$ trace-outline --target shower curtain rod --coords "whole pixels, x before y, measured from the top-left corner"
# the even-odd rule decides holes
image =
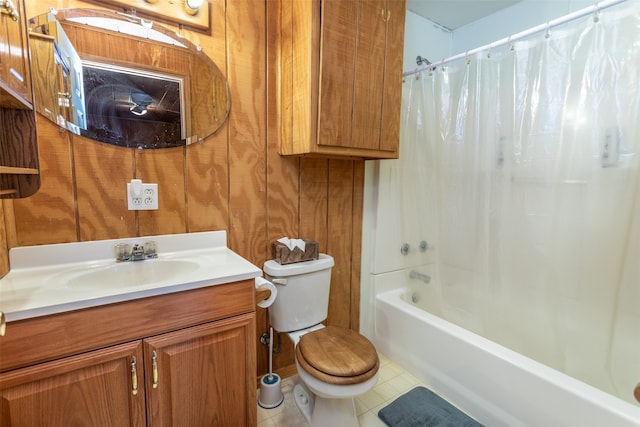
[[[404,72],[403,77],[410,76],[429,69],[435,69],[440,66],[458,59],[464,58],[476,53],[506,44],[510,43],[536,33],[547,30],[570,21],[581,18],[590,14],[597,14],[602,10],[626,1],[628,0],[607,0],[595,3],[594,6],[587,7],[540,25],[534,27],[485,45],[450,57],[434,63],[419,67],[411,71]]]

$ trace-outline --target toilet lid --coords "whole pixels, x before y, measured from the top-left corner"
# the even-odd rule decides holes
[[[296,347],[296,353],[299,363],[308,373],[321,380],[335,384],[353,384],[363,382],[374,376],[379,366],[379,361],[377,353],[373,345],[367,338],[352,330],[333,326],[326,327],[303,335]]]

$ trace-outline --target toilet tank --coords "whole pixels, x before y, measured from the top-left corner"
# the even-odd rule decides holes
[[[310,261],[282,265],[273,260],[265,261],[264,268],[265,278],[275,283],[278,291],[276,299],[268,309],[271,326],[278,332],[289,332],[304,329],[320,323],[327,318],[331,273],[334,261],[331,256],[324,254],[319,254],[319,259]],[[287,282],[281,285],[277,282]]]

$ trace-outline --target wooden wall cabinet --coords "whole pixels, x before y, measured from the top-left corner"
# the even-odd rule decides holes
[[[352,157],[371,159],[397,158],[399,154],[399,137],[405,9],[405,0],[356,0],[352,1],[330,0],[281,0],[267,3],[269,24],[276,29],[269,32],[271,37],[278,37],[274,45],[278,48],[277,63],[268,68],[270,72],[278,72],[278,93],[279,153],[283,155],[301,155]]]
[[[25,9],[23,0],[11,0],[18,17],[17,21],[11,14],[6,13],[0,13],[0,103],[3,107],[19,109],[32,109],[33,97],[32,99],[29,57],[29,51],[25,15]]]
[[[7,335],[0,340],[3,346],[12,335],[29,336],[31,341],[38,338],[44,347],[50,347],[42,333],[46,327],[56,340],[54,329],[68,323],[86,321],[85,327],[74,327],[79,334],[75,348],[88,348],[95,345],[88,336],[90,328],[96,336],[102,336],[104,347],[45,362],[6,371],[0,374],[0,419],[13,427],[41,425],[60,426],[80,425],[87,426],[174,426],[185,425],[256,426],[255,312],[251,280],[241,284],[223,285],[173,295],[175,302],[163,296],[121,304],[120,310],[138,312],[127,319],[112,318],[111,323],[135,320],[138,324],[131,329],[123,322],[120,334],[123,340],[142,334],[150,335],[135,340],[114,344],[110,328],[103,328],[97,316],[117,314],[113,307],[105,307],[67,314],[36,327],[36,321],[7,325]],[[201,298],[224,300],[235,308],[216,313],[194,305]],[[57,341],[62,352],[75,351],[65,347],[64,341]],[[9,364],[24,364],[13,357]],[[174,329],[170,331],[152,335],[155,331]],[[204,319],[220,318],[216,320],[200,323]],[[211,300],[203,305],[211,308]]]
[[[40,183],[38,164],[37,139],[30,70],[28,41],[23,0],[11,0],[17,14],[17,20],[5,6],[0,7],[6,13],[0,13],[0,198],[18,198],[30,196],[38,190]]]

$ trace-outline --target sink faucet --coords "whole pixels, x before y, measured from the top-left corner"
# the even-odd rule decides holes
[[[134,244],[132,248],[131,256],[131,260],[134,261],[139,261],[145,259],[144,252],[144,246],[141,244]]]
[[[116,244],[114,247],[117,262],[134,261],[139,261],[147,259],[157,258],[157,241],[148,241],[143,243],[135,243],[132,245],[125,243]]]

